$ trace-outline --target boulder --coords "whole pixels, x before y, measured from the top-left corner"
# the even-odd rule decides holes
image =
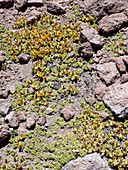
[[[93,56],[93,50],[91,44],[88,42],[86,42],[81,45],[80,46],[78,50],[79,55],[84,58],[87,59],[88,59]]]
[[[62,14],[66,13],[65,9],[63,8],[65,7],[61,7],[63,6],[58,3],[54,1],[50,1],[48,2],[47,3],[47,11],[51,13],[59,15]]]
[[[2,116],[6,116],[9,112],[11,105],[9,102],[4,102],[0,103],[0,115]]]
[[[123,119],[128,117],[128,81],[127,83],[121,84],[114,84],[107,88],[106,93],[103,98],[103,101],[108,108],[114,113],[115,117]]]
[[[99,32],[103,34],[106,34],[107,35],[112,33],[120,29],[124,24],[128,22],[128,20],[127,16],[123,13],[115,13],[117,14],[112,14],[108,16],[103,17],[100,21],[99,24],[98,29],[99,27]]]
[[[20,122],[17,116],[16,117],[16,113],[13,111],[11,111],[7,116],[6,114],[5,121],[7,124],[8,122],[9,127],[14,128],[18,128]]]
[[[119,13],[127,10],[128,8],[128,1],[126,0],[89,0],[87,1],[88,3],[85,2],[84,11],[85,14],[89,14],[95,16],[97,18],[101,18],[107,15],[113,14],[115,13]]]
[[[87,25],[84,25],[83,30],[81,32],[81,41],[83,42],[87,42],[87,41],[91,43],[89,44],[91,44],[93,48],[101,48],[104,44],[104,39],[97,33],[99,32],[95,30],[97,29],[92,28]]]
[[[23,8],[27,3],[28,0],[15,0],[15,4],[14,5],[17,10],[19,10]]]
[[[91,153],[93,154],[89,154],[82,158],[78,158],[75,160],[70,161],[70,162],[63,167],[62,170],[111,170],[109,166],[108,165],[107,161],[101,158],[101,156],[97,153]]]
[[[108,86],[114,83],[120,76],[119,72],[118,71],[115,63],[113,62],[108,62],[110,63],[97,64],[97,72],[103,82]]]
[[[0,125],[0,147],[6,143],[9,139],[11,134],[10,135],[10,131],[8,125],[4,124],[2,125]]]

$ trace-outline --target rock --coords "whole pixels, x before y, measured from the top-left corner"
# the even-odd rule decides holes
[[[29,94],[34,94],[35,91],[31,86],[28,90]]]
[[[19,122],[23,122],[26,121],[27,118],[26,117],[23,112],[19,110],[19,111],[16,112],[16,116],[19,121]]]
[[[124,63],[120,57],[118,57],[117,59],[116,57],[115,63],[116,61],[116,65],[118,69],[121,74],[126,73],[126,68],[124,64]]]
[[[107,161],[101,158],[101,156],[97,153],[91,153],[93,154],[89,154],[82,158],[78,158],[75,160],[70,161],[70,162],[63,167],[62,170],[111,170],[109,166],[108,165]]]
[[[15,85],[11,85],[8,87],[8,91],[12,94],[14,94],[16,90],[16,89]]]
[[[82,42],[86,42],[89,41],[93,48],[101,48],[104,44],[104,40],[98,33],[94,28],[90,28],[87,24],[85,27],[84,25],[84,28],[81,32],[81,40]]]
[[[102,18],[104,16],[116,13],[119,13],[127,10],[125,9],[128,9],[128,1],[126,0],[90,0],[86,2],[85,1],[84,12],[85,14],[89,14],[95,16],[97,18]]]
[[[34,117],[29,117],[28,119],[27,117],[26,126],[27,128],[31,130],[32,128],[33,130],[36,124],[36,121]]]
[[[13,6],[14,2],[14,0],[0,0],[0,8],[9,8]]]
[[[0,103],[0,115],[2,116],[6,116],[8,114],[11,107],[11,104],[8,102],[2,102],[4,103]]]
[[[7,116],[6,114],[5,121],[7,124],[8,122],[9,127],[16,128],[18,128],[20,121],[18,119],[18,117],[17,117],[15,112],[13,111],[11,111]]]
[[[52,108],[48,107],[47,107],[45,111],[47,115],[50,115],[54,112]]]
[[[126,67],[128,71],[128,56],[123,56],[121,57],[126,66]]]
[[[101,114],[100,112],[100,117],[104,120],[108,119],[110,115],[108,113],[104,112],[102,112]]]
[[[66,13],[65,9],[62,7],[63,6],[58,3],[53,1],[49,1],[48,3],[47,1],[47,11],[54,14],[58,14],[57,15]]]
[[[7,90],[1,90],[0,93],[0,98],[6,99],[8,97],[9,93],[9,91]]]
[[[120,82],[123,83],[124,83],[128,82],[128,73],[125,74],[124,73],[120,79]]]
[[[44,4],[44,0],[35,0],[37,1],[33,0],[28,0],[27,3],[29,5],[37,6],[38,5],[43,5]]]
[[[73,107],[68,106],[64,108],[63,108],[60,113],[61,115],[65,120],[66,121],[67,121],[71,120],[74,116],[75,114],[72,108]]]
[[[98,100],[102,100],[102,99],[106,92],[106,85],[101,82],[98,82],[96,85],[96,86],[94,90],[94,94],[97,99]]]
[[[31,57],[27,54],[23,54],[23,53],[18,56],[18,57],[21,64],[27,64],[29,62],[30,58]]]
[[[10,135],[10,131],[8,125],[4,124],[2,125],[0,125],[0,147],[6,143],[9,139],[11,134]]]
[[[97,64],[97,70],[98,74],[103,82],[106,82],[104,83],[108,86],[114,83],[120,76],[115,64],[116,63],[110,62],[109,63],[99,64]]]
[[[38,125],[43,126],[45,125],[46,121],[46,117],[40,117],[37,122]]]
[[[19,10],[23,8],[27,3],[28,0],[14,0],[15,2],[15,4],[14,5],[17,10]]]
[[[128,22],[128,20],[127,16],[123,13],[115,13],[117,14],[112,14],[108,16],[103,17],[100,21],[99,24],[98,29],[99,27],[99,32],[106,35],[110,34],[118,30],[127,22]]]
[[[108,108],[114,113],[115,117],[120,118],[124,118],[128,117],[128,81],[127,83],[121,84],[114,84],[111,86],[107,88],[106,93],[103,98],[103,101]]]
[[[86,42],[81,45],[80,46],[78,50],[79,55],[84,58],[87,59],[88,59],[93,56],[93,50],[91,44],[88,42]]]

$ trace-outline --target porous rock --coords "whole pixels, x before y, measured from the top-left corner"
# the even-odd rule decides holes
[[[7,115],[9,112],[11,105],[9,102],[4,102],[0,103],[0,115],[3,116]]]
[[[84,24],[83,30],[81,32],[81,38],[82,42],[88,42],[86,41],[91,42],[89,43],[93,46],[91,47],[97,48],[101,48],[104,44],[104,39],[97,33],[99,32],[95,30],[97,29],[91,28],[86,24],[85,26]]]
[[[103,98],[103,101],[108,108],[114,113],[115,117],[120,118],[127,118],[128,116],[128,82],[123,84],[116,83],[107,88],[106,93]]]
[[[15,0],[15,5],[14,5],[17,10],[19,10],[24,7],[27,3],[28,0]]]
[[[5,142],[9,140],[10,136],[10,132],[9,128],[7,124],[2,124],[4,125],[0,125],[0,146],[4,144]]]
[[[16,113],[13,111],[11,111],[7,116],[6,114],[5,121],[7,124],[8,122],[9,127],[16,128],[18,127],[20,122],[17,116],[16,117]]]
[[[80,55],[82,57],[86,59],[88,59],[93,56],[93,50],[91,44],[88,42],[86,42],[81,45],[80,46],[78,50],[78,52]]]
[[[106,85],[108,86],[114,83],[120,76],[120,75],[115,64],[116,63],[110,62],[109,63],[97,64],[97,71],[102,81],[105,82]]]
[[[82,158],[78,158],[75,160],[70,161],[70,162],[63,167],[62,170],[111,170],[111,169],[108,165],[107,161],[101,158],[99,154],[97,153],[92,153],[94,154],[89,154]]]
[[[63,118],[67,121],[71,120],[74,116],[74,112],[72,108],[73,107],[67,106],[63,108],[60,113]]]
[[[50,1],[48,2],[47,3],[47,11],[51,13],[59,15],[60,14],[64,14],[66,12],[64,8],[65,7],[61,7],[63,6],[58,3],[54,1]]]
[[[128,9],[128,1],[126,0],[87,0],[87,3],[85,0],[84,12],[85,14],[89,14],[95,16],[97,18],[102,18],[104,16],[116,13],[119,13],[127,10],[125,9]]]
[[[104,34],[108,34],[107,35],[114,32],[118,30],[127,22],[128,22],[128,20],[127,16],[123,13],[115,13],[117,14],[112,14],[108,16],[103,17],[100,21],[99,24],[98,29],[99,27],[99,32]]]

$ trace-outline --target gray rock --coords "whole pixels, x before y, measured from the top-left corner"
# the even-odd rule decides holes
[[[128,82],[128,73],[125,74],[124,73],[120,79],[120,82],[123,83],[124,83]]]
[[[123,13],[115,13],[117,14],[112,14],[108,16],[103,17],[100,21],[99,24],[98,29],[99,27],[99,32],[105,34],[110,34],[118,30],[127,22],[128,22],[128,20],[127,16]]]
[[[94,88],[94,93],[95,97],[99,100],[103,100],[102,99],[106,92],[106,85],[104,84],[100,81],[96,84],[95,90]]]
[[[85,14],[90,14],[96,17],[101,18],[104,16],[116,13],[119,13],[127,10],[125,9],[128,9],[128,1],[126,0],[87,0],[89,1],[85,2],[84,11]]]
[[[16,128],[18,128],[20,121],[19,122],[17,115],[16,117],[16,112],[12,111],[7,115],[6,114],[5,121],[7,124],[8,122],[9,127]]]
[[[89,154],[82,158],[78,158],[75,160],[70,161],[70,162],[63,167],[62,170],[111,170],[106,160],[102,159],[98,153],[92,153],[94,154]]]
[[[6,99],[8,97],[9,93],[10,92],[6,89],[7,90],[1,90],[0,93],[0,98]]]
[[[53,111],[54,112],[52,108],[48,107],[47,107],[45,111],[47,115],[52,115]]]
[[[75,114],[72,107],[68,106],[64,108],[63,108],[60,113],[61,115],[65,120],[66,121],[67,121],[71,120],[74,116]]]
[[[29,62],[30,58],[31,57],[27,54],[20,54],[18,57],[21,64],[25,64]]]
[[[86,42],[81,45],[80,46],[78,50],[79,55],[84,58],[87,59],[88,59],[93,56],[93,50],[91,44],[88,42]]]
[[[27,118],[26,118],[25,114],[21,111],[20,110],[16,112],[16,116],[19,121],[19,122],[23,122],[26,121]]]
[[[15,0],[15,4],[14,5],[17,10],[19,10],[24,7],[27,3],[28,0]]]
[[[5,56],[1,55],[0,56],[0,69],[2,65],[5,60]]]
[[[61,7],[63,6],[58,3],[53,1],[49,1],[47,4],[47,11],[54,14],[58,14],[57,15],[66,13],[65,9],[63,8],[65,7]]]
[[[2,102],[4,103],[0,103],[0,115],[2,116],[6,116],[8,113],[11,107],[11,104],[8,102]]]
[[[90,28],[87,24],[86,27],[84,24],[84,28],[81,32],[81,38],[82,42],[86,42],[89,41],[91,43],[92,47],[97,48],[101,48],[104,44],[104,40],[98,33],[94,28]]]
[[[27,117],[26,126],[28,129],[33,129],[35,127],[36,123],[36,121],[34,117],[29,117],[28,119]]]
[[[124,63],[121,58],[122,57],[119,57],[115,59],[116,65],[118,69],[121,74],[126,73],[126,68]]]
[[[104,94],[103,100],[106,106],[114,113],[115,117],[120,118],[127,118],[128,116],[128,81],[127,83],[121,84],[113,84],[112,86],[108,87],[108,88],[105,95]]]
[[[108,119],[110,115],[106,112],[101,112],[99,116],[104,120]]]
[[[99,64],[97,64],[97,70],[98,74],[103,82],[106,82],[104,83],[108,86],[114,83],[120,76],[120,75],[115,64],[116,63],[110,62],[109,63]]]
[[[0,8],[8,8],[13,6],[14,2],[14,0],[0,0]]]
[[[37,122],[38,125],[43,126],[46,124],[46,117],[40,117]]]
[[[37,1],[33,0],[28,0],[27,3],[30,4],[36,5],[39,4],[41,5],[44,4],[44,0],[35,0]]]
[[[0,125],[0,147],[6,142],[9,140],[10,136],[10,131],[8,125],[4,124],[2,125]]]

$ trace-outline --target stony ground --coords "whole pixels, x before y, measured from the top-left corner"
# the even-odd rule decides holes
[[[56,169],[75,170],[75,166],[79,169],[89,168],[102,169],[106,170],[111,168],[117,170],[121,169],[126,170],[128,163],[128,119],[128,39],[128,27],[127,0],[110,1],[106,0],[106,3],[102,1],[72,0],[66,0],[54,2],[30,1],[16,1],[14,4],[11,0],[7,2],[0,2],[0,102],[0,169],[30,169],[38,170]],[[76,164],[73,161],[69,166],[67,163],[77,158],[91,154],[94,153],[95,160],[88,158],[93,160],[91,165],[82,163],[78,160]],[[109,165],[102,160],[106,159]],[[101,158],[98,157],[96,153],[100,154]],[[99,163],[94,164],[97,160]]]

